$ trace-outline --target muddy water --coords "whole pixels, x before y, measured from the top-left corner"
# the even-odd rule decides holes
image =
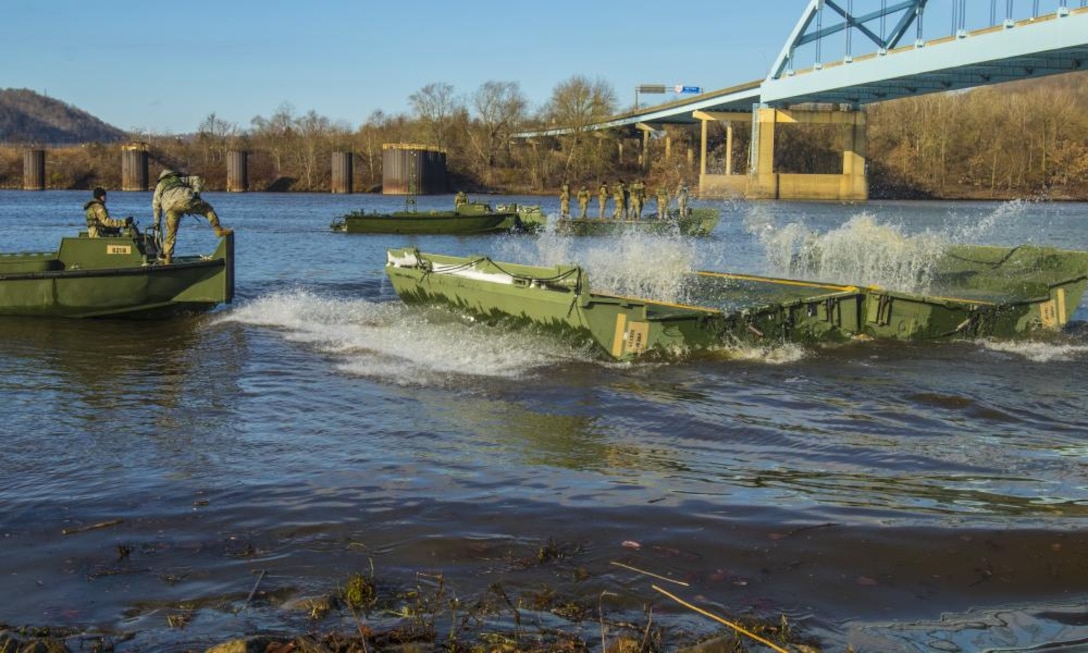
[[[211,200],[238,235],[238,296],[235,304],[211,314],[167,323],[0,320],[0,391],[5,449],[0,461],[0,624],[63,626],[134,635],[121,650],[185,649],[253,632],[297,632],[354,623],[337,613],[316,624],[292,602],[337,591],[352,573],[373,573],[391,598],[397,588],[431,587],[441,574],[445,593],[469,600],[497,585],[511,596],[535,596],[546,588],[589,604],[593,619],[580,625],[526,608],[523,629],[565,628],[600,641],[599,612],[617,620],[645,620],[646,608],[679,639],[714,632],[717,626],[667,598],[654,585],[725,617],[786,615],[797,630],[829,650],[907,651],[1011,650],[1088,641],[1088,544],[1087,305],[1083,302],[1070,329],[1059,337],[1022,343],[880,344],[726,352],[670,362],[614,364],[575,343],[527,331],[508,331],[398,303],[382,274],[385,247],[415,245],[428,252],[492,255],[501,260],[586,263],[597,287],[668,297],[676,274],[690,267],[774,273],[784,250],[812,237],[884,254],[835,269],[845,275],[914,271],[932,242],[1041,243],[1088,250],[1088,205],[891,203],[852,205],[723,202],[723,221],[711,237],[701,240],[366,236],[331,233],[331,219],[353,208],[399,208],[400,202],[375,196],[212,195]],[[0,191],[0,240],[5,251],[47,249],[80,225],[83,193]],[[215,242],[207,225],[186,219],[178,248],[209,252]],[[147,193],[113,193],[111,210],[149,222]],[[420,199],[444,207],[451,197]]]

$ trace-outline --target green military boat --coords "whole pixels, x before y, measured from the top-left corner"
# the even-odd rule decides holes
[[[530,205],[512,203],[508,204],[498,204],[495,209],[500,212],[516,213],[517,219],[505,222],[503,226],[511,232],[524,233],[536,233],[542,231],[547,225],[547,217],[540,205]]]
[[[422,211],[414,209],[412,203],[405,211],[383,212],[368,212],[360,210],[349,213],[331,224],[332,230],[350,233],[379,234],[453,235],[469,235],[491,233],[517,232],[526,230],[521,216],[516,207],[494,210],[487,203],[470,202],[450,210],[440,210]]]
[[[53,252],[0,254],[0,315],[78,318],[108,317],[159,318],[184,313],[205,311],[232,301],[234,290],[234,237],[232,233],[220,239],[216,251],[209,256],[175,256],[170,266],[157,261],[158,249],[153,235],[139,232],[135,227],[128,227],[118,236],[90,238],[85,234],[62,238],[59,249]]]
[[[694,298],[689,305],[592,292],[587,271],[576,265],[545,267],[496,262],[487,257],[457,257],[422,253],[413,248],[388,250],[386,272],[396,292],[404,302],[446,304],[488,320],[532,323],[589,338],[614,359],[629,359],[649,354],[671,355],[745,345],[765,346],[788,342],[806,343],[855,339],[929,340],[973,339],[983,337],[1009,338],[1061,329],[1075,312],[1088,282],[1088,253],[1033,246],[1014,247],[955,246],[948,249],[936,267],[931,294],[914,294],[869,287],[720,272],[697,272],[686,275],[684,296]]]
[[[719,224],[720,210],[707,207],[689,209],[682,217],[677,210],[671,211],[665,219],[660,219],[655,216],[648,216],[638,219],[586,218],[562,218],[556,222],[556,233],[577,236],[600,236],[618,234],[635,231],[657,234],[676,234],[688,236],[706,236]]]

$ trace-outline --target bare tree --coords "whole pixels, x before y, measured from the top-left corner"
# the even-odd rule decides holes
[[[446,148],[450,122],[459,110],[463,110],[463,105],[454,95],[454,86],[444,83],[431,83],[411,95],[409,99],[417,117],[426,131],[430,144],[442,149]]]
[[[473,151],[485,184],[492,185],[497,156],[507,144],[512,133],[516,131],[523,119],[527,106],[527,101],[516,82],[487,81],[483,84],[472,97],[472,104],[476,112],[478,129],[470,131],[470,139]]]
[[[260,116],[255,117],[250,121],[255,131],[255,137],[260,141],[273,157],[275,175],[284,175],[284,156],[290,141],[296,136],[294,128],[295,119],[294,114],[294,107],[288,103],[283,103],[271,117],[266,119]]]
[[[609,83],[600,79],[592,81],[582,75],[576,75],[556,86],[549,101],[544,108],[543,116],[547,123],[555,128],[565,130],[561,137],[566,153],[566,160],[564,166],[564,175],[568,177],[572,175],[577,176],[578,169],[574,167],[576,161],[584,154],[583,150],[587,145],[585,135],[591,126],[614,113],[617,101],[615,92]]]
[[[238,133],[238,128],[236,124],[221,119],[213,112],[204,119],[198,128],[197,139],[205,150],[207,162],[220,163],[225,159],[225,155]]]

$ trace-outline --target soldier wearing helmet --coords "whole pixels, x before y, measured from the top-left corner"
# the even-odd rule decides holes
[[[162,246],[162,257],[165,264],[171,264],[179,224],[182,215],[205,215],[218,238],[233,233],[232,229],[222,227],[218,217],[212,206],[199,196],[205,182],[200,176],[185,175],[170,169],[164,169],[160,175],[152,200],[154,227],[158,232],[162,214],[166,213],[166,231]]]

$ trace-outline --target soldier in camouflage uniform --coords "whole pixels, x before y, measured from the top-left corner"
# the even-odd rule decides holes
[[[627,190],[622,180],[615,182],[612,192],[615,204],[614,219],[619,220],[626,219],[627,209],[626,202]]]
[[[587,214],[588,204],[590,200],[591,194],[584,184],[583,184],[578,192],[577,197],[580,209],[580,213],[579,218],[584,219],[588,218]]]
[[[658,188],[656,192],[657,206],[657,216],[659,220],[663,220],[667,218],[669,197],[666,187],[662,184]]]
[[[606,205],[609,193],[607,184],[601,181],[598,191],[599,219],[605,218]]]
[[[222,227],[218,217],[211,205],[202,199],[199,194],[203,187],[203,179],[198,176],[183,175],[175,171],[167,169],[162,172],[154,192],[152,204],[155,230],[159,229],[162,213],[166,213],[166,231],[162,246],[162,257],[165,264],[171,264],[179,224],[182,215],[204,215],[214,230],[217,237],[222,237],[233,233],[232,229]]]
[[[679,213],[680,217],[685,217],[688,212],[688,208],[689,190],[687,184],[682,182],[677,193]]]
[[[103,187],[96,187],[92,192],[93,199],[87,202],[84,206],[87,224],[88,237],[95,238],[110,235],[119,235],[121,228],[132,224],[134,219],[130,216],[123,219],[113,219],[109,214],[106,204],[107,193]]]
[[[560,190],[560,214],[562,218],[570,218],[570,193],[569,184],[564,180]]]
[[[631,200],[630,218],[636,220],[640,220],[643,202],[645,195],[645,186],[641,180],[637,179],[631,184],[630,190]]]

